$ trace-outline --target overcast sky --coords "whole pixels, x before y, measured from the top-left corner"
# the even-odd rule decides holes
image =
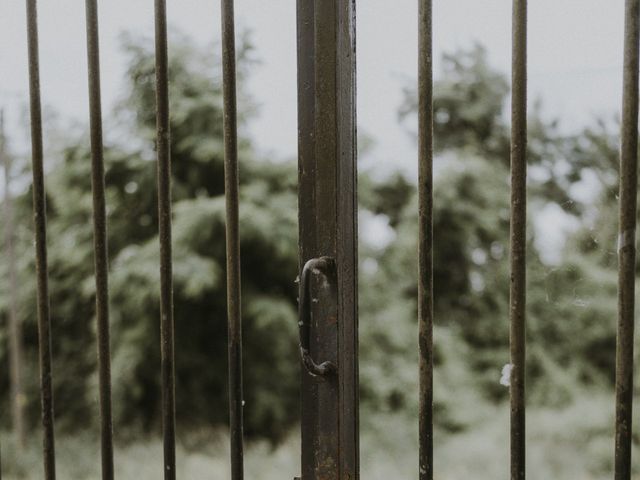
[[[530,2],[529,39],[530,101],[542,98],[547,116],[559,116],[568,129],[590,122],[595,115],[614,115],[619,109],[621,89],[623,0],[535,0]],[[375,139],[377,145],[368,162],[390,167],[397,166],[414,172],[415,145],[396,120],[402,87],[416,80],[417,44],[417,0],[359,0],[357,4],[358,60],[358,128]],[[262,108],[249,127],[260,150],[280,156],[294,156],[296,151],[296,99],[295,0],[236,0],[238,30],[251,29],[260,64],[250,79],[249,91]],[[63,118],[85,121],[87,114],[87,93],[84,9],[83,0],[39,0],[42,94],[44,103],[58,111]],[[434,47],[437,59],[441,53],[479,42],[487,47],[493,64],[508,74],[510,66],[510,0],[434,0]],[[124,30],[153,35],[153,0],[109,0],[99,2],[104,111],[107,116],[122,86],[124,60],[119,50],[119,33]],[[18,104],[26,100],[27,70],[24,1],[6,0],[0,3],[0,102],[12,116]],[[169,23],[193,37],[198,44],[207,45],[220,39],[219,0],[168,0]]]
[[[611,119],[619,113],[622,80],[623,0],[537,0],[529,2],[529,104],[542,99],[545,116],[559,118],[566,130],[571,131],[601,116]],[[375,147],[365,158],[362,167],[382,173],[399,168],[416,178],[416,145],[404,127],[398,124],[397,110],[402,100],[402,88],[415,82],[417,74],[417,0],[357,0],[358,129],[375,140]],[[236,0],[237,31],[250,30],[260,63],[249,79],[249,92],[260,107],[258,116],[250,123],[250,133],[259,151],[272,158],[295,158],[297,148],[296,99],[296,45],[295,0]],[[60,114],[62,121],[86,122],[88,112],[84,2],[80,0],[39,0],[42,102]],[[506,74],[510,72],[511,0],[434,0],[434,26],[435,74],[438,78],[441,53],[467,47],[478,41],[487,47],[491,63]],[[123,30],[153,36],[153,0],[105,0],[99,2],[103,98],[107,137],[111,108],[120,95],[125,65],[119,47],[119,35]],[[27,98],[27,63],[24,2],[20,0],[0,1],[0,104],[7,112],[14,148],[27,143],[18,138],[19,113]],[[199,45],[208,46],[220,40],[220,0],[167,0],[170,26],[190,35]],[[558,261],[567,228],[575,227],[556,205],[531,213],[539,234],[537,243],[549,262]],[[362,218],[360,224],[361,235],[386,242],[384,220],[381,224]]]

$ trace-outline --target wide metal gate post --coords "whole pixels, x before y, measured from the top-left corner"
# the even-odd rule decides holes
[[[355,105],[355,0],[298,0],[298,98],[299,132],[299,236],[301,275],[301,293],[301,314],[308,311],[309,319],[301,318],[301,352],[303,356],[302,389],[302,480],[359,479],[358,415],[357,310],[357,215]],[[307,291],[310,298],[308,306],[302,305]],[[318,259],[308,264],[303,273],[303,266],[311,259]]]

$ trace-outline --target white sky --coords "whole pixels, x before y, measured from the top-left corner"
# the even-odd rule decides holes
[[[529,44],[530,102],[542,97],[547,115],[560,116],[568,129],[589,122],[597,114],[611,115],[617,112],[621,91],[623,0],[536,0],[530,2]],[[416,79],[417,29],[417,0],[358,0],[357,5],[358,56],[358,129],[376,139],[376,148],[366,162],[384,167],[399,166],[413,173],[415,161],[415,145],[397,121],[397,109],[402,99],[401,88]],[[250,28],[261,63],[250,79],[249,91],[261,106],[259,115],[249,126],[259,149],[280,156],[296,156],[296,101],[295,0],[236,0],[237,29]],[[41,74],[43,102],[61,114],[62,118],[85,121],[87,114],[84,2],[80,0],[39,0],[40,24]],[[435,58],[445,51],[469,46],[474,40],[486,45],[495,66],[508,74],[510,62],[510,0],[434,0]],[[101,42],[104,111],[107,116],[121,88],[124,65],[119,49],[118,34],[124,30],[153,35],[153,1],[110,0],[100,2]],[[27,73],[24,1],[5,0],[0,6],[0,101],[15,124],[17,106],[26,100]],[[168,0],[169,22],[204,46],[220,38],[219,1],[191,0]]]
[[[619,111],[622,76],[623,0],[535,0],[529,2],[529,103],[542,99],[546,116],[561,118],[564,129],[573,130],[601,115],[611,118]],[[358,130],[375,139],[375,147],[363,161],[363,167],[382,173],[398,167],[416,177],[416,145],[403,126],[398,125],[397,110],[402,100],[402,88],[416,81],[417,72],[417,0],[357,0]],[[250,132],[259,151],[273,158],[295,158],[297,148],[296,101],[296,45],[295,0],[236,0],[237,30],[250,29],[260,63],[249,80],[249,92],[260,105],[259,115],[249,124]],[[83,0],[39,0],[42,98],[44,104],[59,113],[63,120],[86,123],[88,108],[86,66],[84,4]],[[440,54],[479,42],[487,47],[491,63],[508,75],[510,71],[511,0],[434,0],[434,27],[435,73],[438,78]],[[153,0],[110,0],[100,2],[100,21],[103,103],[107,129],[110,123],[109,113],[121,89],[125,64],[119,49],[119,34],[124,30],[153,36]],[[0,3],[0,105],[6,109],[14,148],[27,143],[18,138],[21,108],[27,100],[27,64],[24,1],[6,0]],[[167,0],[170,25],[189,35],[200,45],[209,45],[220,38],[220,0]],[[542,251],[558,253],[565,237],[562,229],[547,226],[567,224],[558,211],[548,209],[534,214]]]

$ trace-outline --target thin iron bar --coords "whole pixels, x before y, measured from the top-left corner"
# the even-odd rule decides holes
[[[227,291],[228,337],[229,403],[231,459],[231,480],[243,480],[243,410],[241,288],[238,190],[239,186],[237,143],[236,57],[234,18],[234,0],[221,0],[222,36],[223,93],[224,111],[224,158],[226,217],[226,257]]]
[[[46,195],[44,181],[43,154],[42,119],[40,88],[39,56],[37,16],[37,0],[26,0],[27,22],[31,131],[33,183],[33,200],[35,235],[37,298],[41,409],[43,432],[43,455],[45,480],[55,480],[54,402],[52,384],[52,347],[48,279],[46,216]]]
[[[511,197],[510,266],[511,272],[510,295],[510,342],[511,364],[510,388],[511,406],[511,480],[524,480],[525,476],[525,334],[526,312],[526,193],[527,159],[526,155],[527,143],[527,0],[513,0],[512,47],[512,94],[511,169]]]
[[[5,245],[9,273],[8,278],[9,282],[9,354],[12,421],[16,445],[24,449],[26,443],[24,417],[24,406],[22,378],[23,353],[22,330],[22,323],[18,316],[17,293],[17,276],[14,243],[15,230],[11,186],[12,164],[10,155],[6,146],[6,139],[4,127],[4,112],[0,109],[0,155],[4,168]]]
[[[158,172],[158,196],[161,288],[160,294],[161,338],[162,415],[164,454],[164,480],[176,480],[175,431],[175,374],[172,264],[171,229],[171,174],[168,69],[166,0],[155,0],[155,43],[157,150]]]
[[[418,114],[419,124],[419,272],[418,296],[419,344],[420,359],[419,364],[420,387],[419,410],[419,480],[433,480],[433,301],[433,73],[432,50],[432,0],[419,0],[419,61],[418,82],[419,104]]]
[[[113,480],[114,476],[111,389],[110,346],[109,321],[108,270],[107,219],[106,213],[101,100],[99,42],[98,11],[97,0],[86,0],[86,15],[90,125],[92,165],[93,220],[94,226],[94,259],[96,290],[96,304],[100,408],[102,480]]]
[[[634,340],[634,315],[636,239],[637,165],[638,155],[638,86],[640,14],[639,0],[627,0],[625,11],[623,93],[620,161],[619,210],[618,267],[618,319],[616,357],[616,424],[615,447],[615,480],[630,480],[631,474],[632,424]]]

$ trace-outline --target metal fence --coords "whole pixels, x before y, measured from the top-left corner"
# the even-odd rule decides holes
[[[355,122],[355,0],[297,0],[298,24],[300,266],[300,349],[302,366],[302,479],[359,479],[358,411],[356,161]],[[619,270],[616,387],[615,480],[630,480],[631,472],[635,259],[638,135],[638,92],[640,0],[626,0],[620,172]],[[510,343],[511,347],[511,479],[525,479],[525,382],[527,63],[527,0],[513,0],[512,49],[511,223]],[[420,363],[419,452],[418,477],[422,480],[434,479],[433,446],[433,111],[432,0],[419,0],[419,273],[418,286]],[[242,348],[240,300],[240,265],[235,52],[233,0],[221,0],[224,115],[229,383],[229,403],[232,480],[243,479]],[[156,98],[160,268],[162,415],[164,443],[164,479],[176,479],[174,342],[171,234],[171,188],[166,1],[155,0]],[[112,423],[105,189],[103,158],[97,0],[86,0],[88,71],[92,164],[92,175],[102,474],[104,480],[114,479]],[[55,480],[54,410],[47,258],[47,236],[36,0],[26,0],[28,41],[40,383],[45,480]],[[320,302],[308,303],[312,287]],[[323,276],[326,282],[312,281]]]

